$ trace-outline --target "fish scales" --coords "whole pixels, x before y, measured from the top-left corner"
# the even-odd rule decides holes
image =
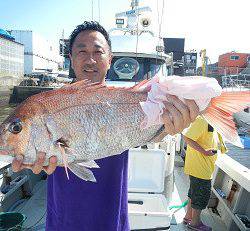
[[[137,109],[138,105],[129,104],[129,106],[123,105],[124,109],[118,104],[110,104],[102,104],[78,106],[61,111],[53,114],[53,118],[56,124],[65,131],[65,136],[62,136],[67,140],[69,140],[69,146],[74,150],[78,160],[87,160],[103,158],[109,155],[117,154],[123,150],[136,146],[139,144],[143,144],[155,135],[155,131],[153,128],[152,132],[142,132],[140,128],[140,124],[143,118],[143,113]],[[156,126],[156,130],[158,130],[160,126]]]
[[[18,107],[0,126],[0,157],[6,159],[11,162],[15,155],[24,155],[24,163],[34,163],[37,158],[38,151],[46,152],[46,160],[44,165],[48,164],[49,158],[53,155],[57,156],[59,165],[67,167],[77,176],[85,180],[95,181],[95,177],[89,168],[94,168],[98,167],[94,160],[121,153],[127,149],[145,144],[161,133],[163,127],[161,116],[163,112],[164,102],[168,100],[169,94],[174,95],[182,99],[191,99],[196,102],[202,115],[225,139],[234,144],[242,146],[232,117],[233,113],[243,110],[250,103],[250,92],[223,92],[216,80],[203,77],[173,77],[156,76],[151,81],[139,83],[134,89],[108,88],[100,84],[90,84],[85,81],[81,81],[61,89],[42,93],[31,97]]]
[[[80,88],[69,87],[55,91],[45,92],[31,97],[22,105],[18,108],[12,118],[22,116],[28,120],[24,122],[29,128],[25,135],[25,143],[20,139],[14,139],[17,141],[13,151],[18,154],[24,154],[24,163],[34,163],[37,151],[42,151],[46,153],[47,160],[54,155],[58,156],[59,165],[63,164],[61,151],[58,147],[57,142],[62,142],[65,146],[66,154],[75,161],[86,161],[103,158],[107,156],[118,154],[126,149],[144,144],[153,138],[161,126],[157,125],[145,130],[141,130],[140,126],[144,116],[139,103],[146,100],[147,93],[135,92],[123,89],[109,89],[105,87],[86,87]],[[22,147],[16,144],[20,144]]]

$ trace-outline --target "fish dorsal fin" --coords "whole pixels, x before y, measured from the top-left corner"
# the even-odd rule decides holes
[[[91,83],[91,81],[86,79],[87,80],[83,80],[69,84],[65,84],[62,88],[61,86],[61,89],[65,89],[72,88],[72,86],[74,86],[81,85],[79,86],[87,85]]]
[[[28,98],[30,99],[27,100],[34,101],[41,103],[46,101],[45,100],[51,101],[51,97],[53,97],[53,101],[56,102],[55,95],[63,95],[67,96],[68,95],[81,93],[78,95],[82,95],[88,93],[94,92],[102,88],[107,88],[105,84],[101,83],[92,83],[88,80],[83,80],[77,82],[52,91],[46,91],[35,95]],[[58,97],[58,101],[61,101],[60,97],[59,99]]]
[[[108,86],[104,83],[92,83],[91,81],[87,80],[82,80],[77,82],[76,82],[60,89],[58,90],[58,94],[60,90],[60,93],[71,93],[75,91],[77,92],[79,91],[86,92],[91,93],[89,92],[94,92],[100,89],[116,90],[126,90],[136,92],[147,92],[151,89],[150,80],[144,80],[132,87],[122,87],[112,86]]]
[[[140,82],[134,86],[128,89],[135,92],[146,92],[150,91],[150,87],[151,89],[149,82],[150,84],[150,80],[144,80]]]
[[[66,90],[70,90],[70,91],[74,90],[79,91],[77,90],[84,91],[82,90],[87,91],[93,91],[97,90],[101,88],[105,88],[107,86],[103,83],[93,83],[89,80],[82,80],[77,82],[76,82],[72,84],[71,85],[64,88],[62,89]]]
[[[145,100],[144,92],[140,91],[136,92],[136,89],[143,84],[135,86],[131,88],[110,87],[105,85],[105,83],[91,83],[87,80],[82,80],[60,89],[49,91],[44,92],[36,95],[30,99],[33,105],[34,101],[38,104],[40,104],[44,112],[54,114],[52,113],[58,112],[66,108],[70,108],[87,105],[95,105],[104,102],[114,103],[123,102],[129,102],[136,103],[134,102]],[[140,97],[133,97],[133,93],[139,93]],[[109,97],[112,91],[113,97]],[[127,98],[123,96],[127,94],[129,94]]]

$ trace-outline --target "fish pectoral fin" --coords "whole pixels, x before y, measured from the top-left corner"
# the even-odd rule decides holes
[[[63,131],[60,126],[58,126],[56,122],[53,118],[52,116],[48,116],[46,120],[45,125],[49,134],[50,134],[51,138],[54,142],[60,142],[65,143],[63,142],[67,141],[67,139]]]
[[[98,164],[93,160],[89,161],[83,162],[80,162],[77,164],[87,168],[100,168]]]
[[[96,179],[93,173],[92,172],[92,171],[85,167],[76,163],[70,163],[72,164],[68,164],[68,168],[77,176],[81,179],[82,179],[86,181],[96,182]]]

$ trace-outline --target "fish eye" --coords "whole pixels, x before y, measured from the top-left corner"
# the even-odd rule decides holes
[[[20,120],[18,119],[14,120],[9,126],[9,129],[8,129],[11,133],[16,134],[20,133],[22,130],[22,124]]]

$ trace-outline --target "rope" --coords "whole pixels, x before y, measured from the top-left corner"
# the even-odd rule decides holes
[[[161,34],[162,24],[164,11],[165,5],[165,0],[162,0],[162,7],[161,14],[160,16],[159,9],[159,0],[157,0],[157,10],[158,20],[159,30],[158,35],[159,39],[161,38]]]
[[[100,16],[100,0],[98,0],[98,12],[99,18],[99,22],[100,24],[100,19],[101,21]]]
[[[138,59],[138,47],[139,33],[138,34],[139,30],[139,13],[137,13],[138,15],[137,16],[137,20],[136,31],[137,29],[136,36],[137,34],[136,39],[136,60],[139,64]],[[135,10],[137,10],[138,9],[138,5],[136,5]],[[135,69],[135,75],[136,73],[136,67]]]
[[[161,36],[162,25],[163,17],[165,6],[165,0],[162,0],[162,3],[161,14],[160,16],[159,7],[159,0],[157,0],[157,19],[159,27],[158,34],[158,45],[160,44]],[[159,55],[159,51],[157,51],[157,55],[158,57],[162,57],[162,53],[161,55]],[[158,60],[157,58],[156,61],[156,67],[157,69]]]
[[[93,7],[94,3],[93,1],[95,0],[92,0],[92,22],[94,18],[93,15],[94,17],[94,5]]]

